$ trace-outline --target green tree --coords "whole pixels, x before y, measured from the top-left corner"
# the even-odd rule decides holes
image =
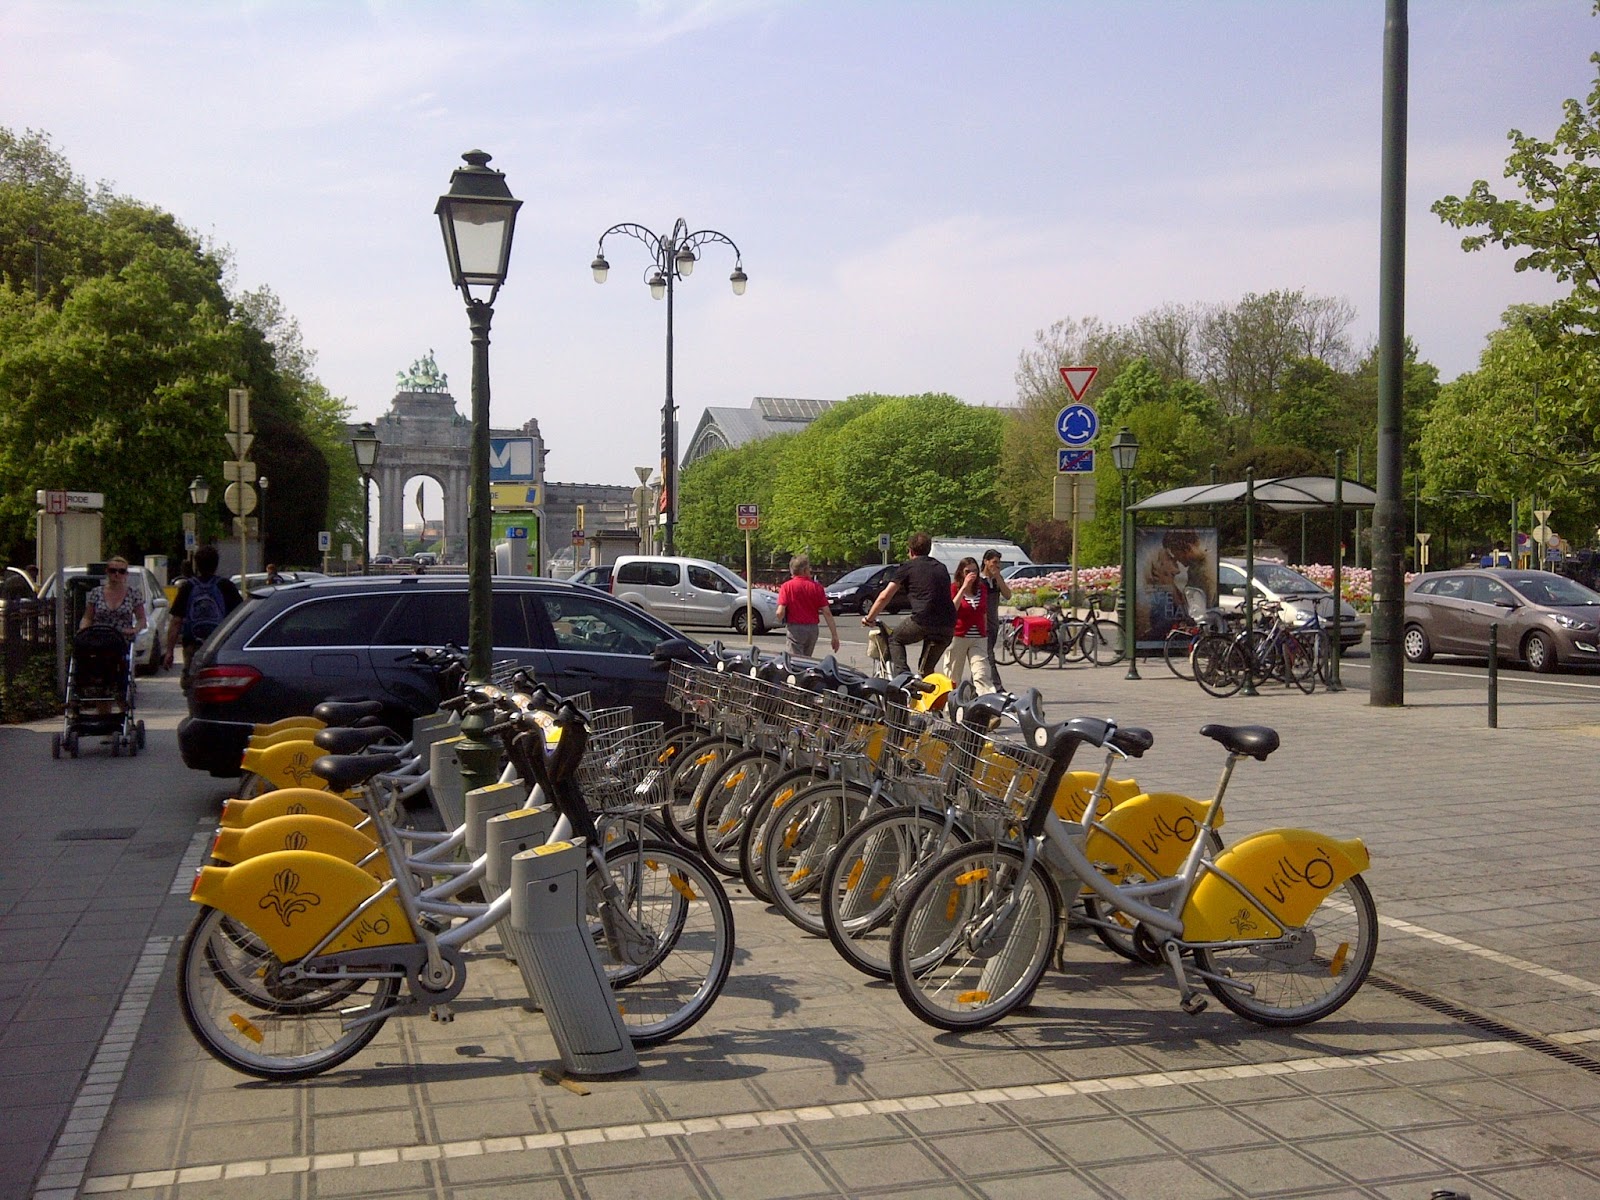
[[[783,469],[773,488],[772,520],[764,522],[767,543],[794,550],[806,549],[820,561],[848,559],[859,539],[858,516],[846,503],[842,476],[844,456],[853,423],[889,398],[879,394],[856,395],[828,409],[822,416],[794,436],[784,456]]]
[[[764,527],[756,537],[765,553],[787,549],[768,527],[769,515],[777,510],[773,500],[775,484],[796,435],[786,434],[758,440],[737,448],[719,450],[695,462],[681,473],[679,484],[679,520],[675,534],[680,552],[690,556],[708,558],[743,567],[745,534],[737,528],[737,505],[750,502],[760,505]]]

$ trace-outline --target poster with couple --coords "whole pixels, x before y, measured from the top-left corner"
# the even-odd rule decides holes
[[[1134,528],[1134,625],[1140,647],[1161,646],[1172,626],[1196,607],[1200,610],[1218,603],[1217,531],[1210,527],[1155,526]]]

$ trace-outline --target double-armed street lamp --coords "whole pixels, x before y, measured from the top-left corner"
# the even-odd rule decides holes
[[[1134,557],[1132,524],[1129,511],[1131,478],[1137,461],[1140,445],[1136,437],[1127,426],[1123,426],[1112,440],[1111,449],[1113,462],[1121,478],[1122,586],[1121,618],[1123,645],[1129,661],[1126,678],[1133,681],[1140,678],[1137,668],[1137,637],[1135,627],[1136,609],[1134,589]]]
[[[468,681],[487,684],[491,666],[492,530],[490,484],[490,400],[488,350],[494,300],[506,277],[517,212],[522,202],[512,197],[502,172],[488,167],[491,156],[477,149],[462,155],[467,165],[453,171],[449,190],[436,204],[452,279],[465,301],[472,338],[470,505],[468,527],[469,613]]]
[[[727,244],[735,254],[735,267],[729,278],[735,295],[743,295],[749,279],[742,268],[742,256],[737,245],[726,235],[710,229],[690,232],[685,221],[679,217],[670,235],[661,236],[634,222],[614,225],[600,236],[597,253],[591,267],[596,283],[605,283],[610,266],[604,254],[605,240],[613,234],[625,234],[643,243],[653,259],[644,276],[654,299],[666,298],[666,393],[662,412],[661,483],[657,504],[665,554],[674,554],[677,495],[676,407],[673,390],[674,362],[674,302],[675,280],[689,278],[698,260],[698,248],[709,243]]]
[[[370,574],[370,483],[381,443],[377,437],[373,425],[369,421],[360,426],[351,439],[356,462],[362,479],[363,501],[362,542],[362,575]]]

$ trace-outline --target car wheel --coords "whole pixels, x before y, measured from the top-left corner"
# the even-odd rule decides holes
[[[1405,656],[1408,661],[1414,663],[1425,663],[1430,661],[1432,657],[1431,646],[1424,631],[1416,625],[1409,625],[1404,630],[1402,643]]]
[[[1536,631],[1528,635],[1523,646],[1523,657],[1534,672],[1546,673],[1553,671],[1557,664],[1557,656],[1553,645],[1547,635]]]
[[[732,626],[735,631],[742,634],[746,632],[746,609],[742,607],[736,609],[733,616]],[[764,622],[759,612],[753,613],[754,631],[758,636],[765,632]]]

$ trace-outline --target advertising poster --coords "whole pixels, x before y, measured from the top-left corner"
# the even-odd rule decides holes
[[[1218,604],[1217,530],[1209,527],[1134,527],[1134,584],[1135,626],[1139,646],[1160,646],[1176,620],[1188,611],[1191,597],[1209,607]]]

